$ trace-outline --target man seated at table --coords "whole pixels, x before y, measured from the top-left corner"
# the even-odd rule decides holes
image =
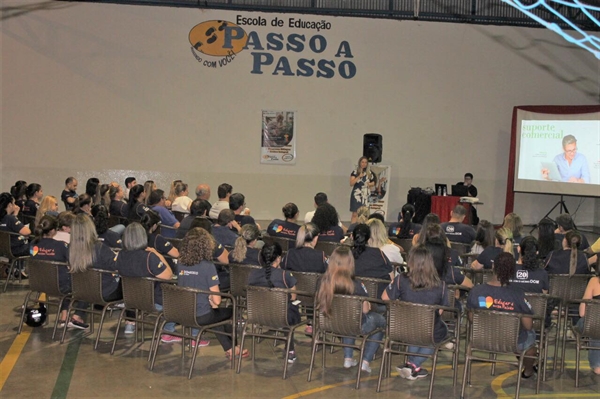
[[[472,185],[473,177],[473,173],[465,173],[463,182],[458,182],[457,185],[461,185],[466,186],[467,190],[467,197],[477,197],[478,191],[476,187]],[[475,226],[479,224],[479,219],[477,215],[477,209],[473,206],[471,206],[471,217],[470,219],[471,225],[475,225]]]
[[[471,244],[475,240],[476,234],[475,230],[470,226],[463,223],[467,211],[465,207],[461,205],[456,205],[456,206],[451,213],[451,217],[449,221],[441,224],[443,230],[447,237],[451,242],[455,242],[467,244]]]

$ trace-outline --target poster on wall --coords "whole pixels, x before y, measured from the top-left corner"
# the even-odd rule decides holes
[[[370,191],[368,202],[371,213],[377,213],[381,214],[385,217],[387,216],[388,206],[388,201],[389,184],[391,171],[391,167],[388,165],[371,165],[370,168],[375,177],[375,186]]]
[[[261,156],[261,163],[266,164],[296,164],[296,111],[282,111],[262,110]]]

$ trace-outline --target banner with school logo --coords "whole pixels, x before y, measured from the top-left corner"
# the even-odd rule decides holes
[[[388,194],[389,190],[389,185],[391,170],[391,166],[387,165],[370,165],[370,171],[375,175],[375,186],[370,191],[368,199],[368,203],[371,213],[378,213],[386,217],[388,210],[388,206],[389,198]]]
[[[262,110],[261,156],[261,163],[266,164],[296,164],[296,111],[282,111]]]

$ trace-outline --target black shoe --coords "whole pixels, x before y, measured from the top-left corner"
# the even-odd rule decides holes
[[[528,379],[534,376],[534,375],[538,373],[538,368],[537,366],[533,366],[533,373],[530,375],[529,376],[525,375],[525,370],[523,369],[521,373],[521,377],[524,379]]]
[[[84,330],[89,328],[89,324],[73,319],[71,319],[68,324],[68,327],[71,328],[75,328]]]

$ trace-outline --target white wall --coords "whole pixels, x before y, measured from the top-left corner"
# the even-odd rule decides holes
[[[82,185],[89,176],[122,182],[129,174],[141,181],[151,177],[164,189],[172,179],[180,178],[194,186],[202,181],[212,185],[214,201],[218,184],[227,182],[246,195],[248,205],[259,220],[279,216],[282,204],[294,200],[302,213],[312,209],[312,197],[318,190],[327,192],[345,220],[349,219],[349,174],[362,151],[362,134],[375,131],[384,135],[384,163],[392,165],[390,220],[398,213],[411,186],[430,186],[437,182],[453,183],[462,179],[463,172],[473,172],[483,205],[479,216],[499,223],[503,218],[512,109],[518,105],[582,105],[599,103],[599,63],[592,54],[572,46],[549,30],[539,29],[259,13],[245,13],[177,8],[106,5],[52,2],[39,9],[1,21],[2,71],[2,158],[0,165],[2,191],[7,191],[17,178],[42,183],[46,194],[60,195],[65,177],[75,175]],[[349,42],[358,72],[353,79],[272,75],[272,67],[252,75],[252,49],[243,50],[227,67],[211,69],[202,66],[192,55],[187,35],[194,26],[209,19],[235,22],[236,15],[264,17],[268,22],[275,17],[331,22],[331,30],[318,32],[329,41],[323,54],[269,51],[276,58],[286,56],[293,65],[299,57],[333,59],[341,40]],[[262,109],[288,109],[297,111],[298,154],[296,166],[260,165],[260,118]],[[536,222],[558,200],[556,196],[516,194],[515,209],[526,222]],[[577,222],[583,225],[593,224],[597,199],[587,199],[580,207]],[[245,31],[256,31],[262,39],[268,32],[318,34],[308,29],[245,26]],[[24,6],[28,2],[12,0],[2,4]]]

